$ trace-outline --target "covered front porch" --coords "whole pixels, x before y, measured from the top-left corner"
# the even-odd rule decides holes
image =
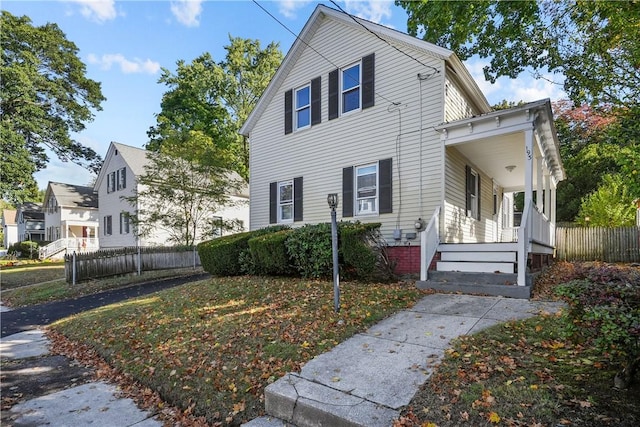
[[[522,286],[531,285],[526,275],[542,260],[553,256],[555,241],[556,204],[556,187],[565,176],[559,152],[559,146],[549,100],[543,100],[516,107],[437,126],[445,152],[445,171],[443,204],[436,210],[426,230],[421,233],[422,262],[421,267],[421,281],[434,278],[433,270],[460,273],[484,273],[502,275],[495,279],[500,283]],[[519,223],[514,211],[516,193],[521,193],[525,199]]]

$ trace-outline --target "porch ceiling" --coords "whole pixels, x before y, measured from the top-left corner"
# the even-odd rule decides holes
[[[521,132],[496,136],[489,138],[476,140],[470,143],[459,144],[454,147],[478,168],[492,177],[499,186],[503,187],[507,191],[522,191],[524,188],[524,157],[522,148],[524,144],[524,134]],[[507,166],[516,166],[510,172],[507,168]]]

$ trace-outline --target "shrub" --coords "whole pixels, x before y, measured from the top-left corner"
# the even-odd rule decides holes
[[[30,241],[24,241],[15,243],[8,248],[8,255],[14,255],[17,257],[25,259],[39,259],[39,246],[38,242]]]
[[[622,366],[615,380],[617,386],[626,387],[632,380],[640,361],[640,274],[632,270],[624,271],[613,266],[606,265],[583,270],[578,274],[583,277],[560,285],[556,291],[567,303],[569,307],[566,331],[573,338],[594,346],[613,363]]]
[[[288,255],[294,268],[305,278],[326,278],[332,276],[332,255],[331,232],[331,225],[327,223],[312,225],[306,225],[292,230],[291,234],[285,243]]]
[[[285,244],[288,237],[292,232],[289,228],[251,238],[248,242],[249,252],[251,256],[252,268],[255,274],[276,275],[289,275],[293,273],[293,270]]]
[[[250,254],[248,242],[252,238],[288,228],[285,226],[274,226],[253,231],[234,234],[203,242],[198,245],[198,251],[202,265],[204,270],[216,276],[234,276],[243,274],[251,271],[253,260]]]
[[[380,223],[370,224],[340,222],[339,233],[340,251],[342,255],[343,274],[346,278],[354,278],[366,280],[379,277],[380,275],[377,268],[378,264],[378,251],[377,238],[379,234]]]

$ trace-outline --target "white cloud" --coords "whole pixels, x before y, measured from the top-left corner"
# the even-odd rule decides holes
[[[202,9],[202,0],[172,0],[170,8],[176,19],[182,24],[188,27],[198,27],[200,22],[199,20]]]
[[[497,104],[503,100],[514,102],[524,101],[529,102],[547,98],[553,101],[568,97],[562,88],[563,78],[561,75],[548,74],[542,74],[540,78],[536,79],[529,70],[520,74],[517,78],[513,79],[506,77],[500,77],[493,84],[486,80],[484,76],[483,67],[490,64],[486,59],[482,59],[473,57],[465,61],[465,65],[491,105]]]
[[[106,21],[115,19],[117,15],[117,12],[115,8],[115,0],[71,0],[71,1],[80,5],[80,13],[86,18],[94,22],[102,23]]]
[[[160,64],[149,59],[143,60],[136,58],[132,60],[127,59],[121,54],[105,54],[100,57],[94,54],[89,54],[87,59],[89,63],[98,65],[105,70],[109,70],[115,64],[119,65],[122,72],[126,74],[139,73],[156,74],[160,69]]]
[[[381,23],[385,19],[390,19],[392,15],[392,9],[394,2],[391,0],[345,0],[345,12],[376,23]]]
[[[310,3],[310,1],[302,0],[279,0],[277,2],[279,6],[278,8],[280,13],[284,16],[289,19],[296,19],[296,11]]]

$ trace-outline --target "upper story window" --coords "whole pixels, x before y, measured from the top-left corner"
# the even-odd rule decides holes
[[[361,67],[360,62],[341,71],[341,94],[342,112],[343,114],[348,112],[360,109],[361,101],[360,95],[361,93]]]
[[[333,120],[344,114],[373,107],[375,104],[375,54],[372,53],[364,57],[359,61],[346,67],[339,69],[335,69],[329,73],[328,80],[328,116],[329,120]]]
[[[296,124],[295,122],[296,129],[302,129],[311,126],[311,88],[309,84],[295,91],[295,112]]]
[[[117,190],[121,190],[126,188],[126,168],[124,167],[117,170]]]
[[[378,212],[377,204],[378,194],[378,163],[355,167],[356,183],[356,215],[374,214]]]
[[[116,186],[116,179],[115,172],[112,172],[107,174],[107,193],[110,193],[115,191]]]

